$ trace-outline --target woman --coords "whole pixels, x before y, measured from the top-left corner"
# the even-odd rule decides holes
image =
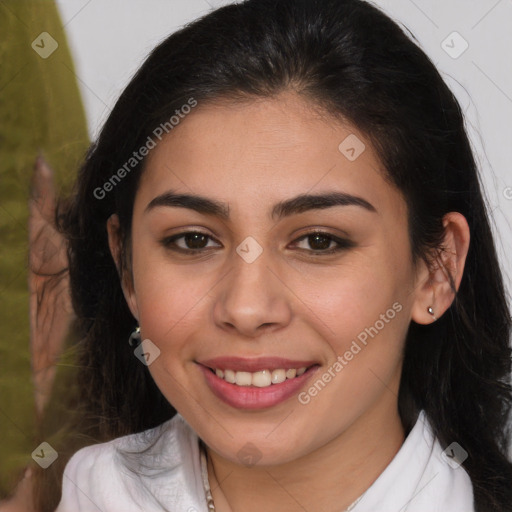
[[[70,275],[75,307],[84,329],[81,381],[88,414],[81,425],[101,443],[81,449],[66,466],[60,511],[252,510],[403,511],[512,511],[512,466],[507,457],[507,420],[511,404],[510,316],[478,177],[459,106],[430,61],[394,22],[368,3],[358,0],[251,0],[217,10],[172,35],[153,51],[118,101],[81,171],[72,205],[60,221],[69,239]]]

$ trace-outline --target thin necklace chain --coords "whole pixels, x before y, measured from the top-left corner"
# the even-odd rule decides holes
[[[216,512],[215,506],[211,492],[208,476],[207,468],[206,451],[204,446],[202,442],[200,442],[201,471],[206,500],[209,512]]]
[[[208,477],[207,464],[207,459],[206,450],[202,442],[200,442],[200,452],[201,472],[205,494],[208,510],[208,512],[216,512],[213,497],[212,495]],[[358,498],[346,509],[342,512],[350,512],[362,498],[364,496],[362,495]]]

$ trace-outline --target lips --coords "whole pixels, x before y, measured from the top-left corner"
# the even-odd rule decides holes
[[[215,396],[233,407],[244,409],[258,409],[271,407],[280,403],[297,393],[309,378],[319,367],[317,362],[310,360],[295,360],[269,357],[248,359],[235,357],[222,357],[201,361],[198,365],[204,376],[207,384]]]

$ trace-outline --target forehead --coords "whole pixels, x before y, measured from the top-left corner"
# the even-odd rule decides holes
[[[241,103],[200,104],[186,117],[148,155],[140,186],[139,200],[146,204],[155,196],[169,189],[209,196],[233,204],[236,209],[245,205],[254,208],[292,196],[329,190],[337,190],[364,197],[378,209],[403,207],[401,194],[385,180],[383,167],[366,137],[353,126],[339,121],[292,92],[272,98]]]

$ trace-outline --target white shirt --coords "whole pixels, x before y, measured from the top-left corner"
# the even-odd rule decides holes
[[[62,498],[56,512],[208,512],[201,475],[198,436],[178,413],[174,418],[151,430],[115,439],[109,442],[83,448],[73,455],[64,470]],[[472,483],[466,471],[451,458],[443,458],[441,445],[434,437],[425,414],[421,412],[416,423],[392,461],[350,510],[354,512],[474,512]],[[134,453],[122,455],[123,451],[130,451]],[[135,453],[144,449],[145,453]]]

